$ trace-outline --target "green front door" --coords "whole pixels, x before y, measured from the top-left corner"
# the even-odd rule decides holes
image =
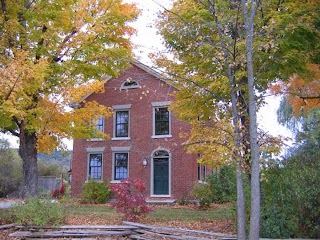
[[[169,195],[169,162],[168,158],[154,158],[153,160],[153,164],[154,188],[154,195]]]

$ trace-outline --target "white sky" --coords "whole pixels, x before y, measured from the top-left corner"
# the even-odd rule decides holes
[[[162,41],[161,37],[157,34],[157,30],[154,26],[157,18],[157,14],[163,9],[162,6],[166,8],[170,8],[172,6],[173,0],[127,0],[125,2],[136,3],[138,8],[141,9],[141,14],[138,19],[138,20],[131,24],[137,30],[137,34],[131,38],[136,47],[137,47],[134,52],[138,59],[145,64],[150,66],[151,62],[147,55],[150,53],[157,52],[165,50],[163,44],[162,46]]]
[[[157,33],[157,31],[154,26],[154,22],[157,18],[158,12],[162,9],[161,6],[168,8],[172,5],[173,0],[124,0],[128,2],[136,3],[139,9],[143,10],[137,21],[131,24],[133,27],[137,29],[137,34],[131,38],[136,47],[134,52],[138,59],[145,64],[150,66],[152,65],[151,61],[148,57],[149,53],[161,51],[165,50],[160,36]],[[258,119],[259,127],[261,127],[271,134],[276,136],[277,135],[291,136],[290,131],[277,123],[277,119],[276,112],[279,105],[279,98],[273,97],[272,96],[267,98],[268,104],[261,109],[258,114]],[[18,147],[18,142],[17,138],[5,136],[10,142],[13,147]],[[67,141],[68,147],[72,150],[72,142]]]

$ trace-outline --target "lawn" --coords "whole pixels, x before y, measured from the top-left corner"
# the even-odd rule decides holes
[[[193,205],[182,206],[178,205],[170,206],[153,206],[154,212],[150,213],[146,218],[141,220],[142,223],[162,226],[179,227],[192,229],[232,234],[235,232],[235,212],[230,204],[226,204],[222,205],[214,204],[207,210],[200,210],[197,206]],[[122,215],[118,213],[108,205],[70,205],[66,207],[66,224],[79,225],[85,224],[100,225],[121,224],[122,220]]]
[[[190,229],[233,234],[235,231],[235,213],[231,205],[226,204],[222,205],[214,204],[207,210],[199,210],[196,205],[179,206],[181,205],[167,206],[153,206],[154,211],[145,218],[141,220],[142,223],[147,224],[162,226],[186,228]],[[117,225],[122,223],[122,215],[117,212],[107,204],[101,205],[92,205],[70,204],[65,207],[65,213],[66,215],[65,224],[76,225]],[[10,209],[0,209],[0,224],[9,223],[10,221]],[[9,221],[4,222],[5,218]]]

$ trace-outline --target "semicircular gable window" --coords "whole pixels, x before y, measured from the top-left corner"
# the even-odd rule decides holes
[[[126,81],[121,84],[121,88],[119,89],[123,89],[138,88],[140,86],[138,82],[134,80],[133,80],[130,78],[129,77]]]

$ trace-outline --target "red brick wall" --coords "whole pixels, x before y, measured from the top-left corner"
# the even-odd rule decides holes
[[[185,123],[178,121],[172,114],[171,119],[171,129],[172,137],[155,139],[151,138],[153,129],[153,112],[151,102],[173,101],[172,94],[177,90],[138,67],[134,65],[119,76],[108,81],[105,85],[105,93],[93,94],[88,97],[86,101],[94,100],[107,106],[131,104],[130,113],[130,140],[89,141],[81,140],[75,140],[74,143],[72,170],[72,181],[71,188],[73,197],[81,193],[83,184],[87,179],[88,154],[85,148],[100,147],[105,147],[103,154],[103,180],[108,183],[112,180],[112,154],[111,147],[131,147],[129,154],[129,178],[141,178],[145,183],[147,196],[150,196],[151,159],[151,155],[153,151],[159,148],[166,148],[171,154],[171,197],[178,199],[188,196],[195,182],[197,182],[197,165],[195,155],[187,154],[181,146],[186,139],[179,138],[180,133],[189,131],[189,128]],[[140,84],[140,88],[132,89],[120,90],[121,84],[129,78],[136,81]],[[105,119],[105,132],[113,137],[113,118]],[[148,163],[147,167],[142,166],[142,162],[144,158],[148,158]]]

